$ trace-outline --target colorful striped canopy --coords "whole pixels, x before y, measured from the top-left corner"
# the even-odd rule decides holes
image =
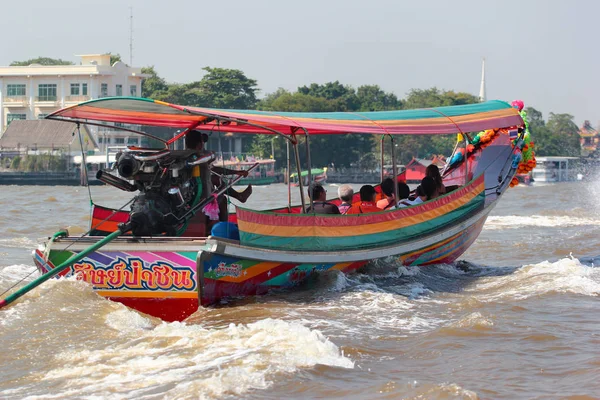
[[[507,103],[497,100],[474,104],[411,110],[368,112],[338,112],[316,113],[271,112],[247,110],[229,110],[189,107],[148,99],[124,97],[115,97],[93,100],[60,110],[47,117],[51,119],[98,123],[119,123],[178,128],[193,128],[231,132],[266,134],[281,134],[288,135],[300,129],[305,130],[312,134],[338,134],[355,133],[378,134],[449,134],[463,132],[470,132],[523,125],[523,121],[517,111]]]

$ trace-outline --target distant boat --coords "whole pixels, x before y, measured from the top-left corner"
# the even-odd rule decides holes
[[[327,167],[321,169],[317,168],[311,169],[311,178],[314,183],[325,184],[327,179]],[[308,171],[302,171],[301,175],[302,179],[303,185],[308,186]],[[292,186],[298,186],[298,177],[297,173],[290,174],[290,179],[292,182]]]
[[[214,165],[238,170],[241,169],[247,170],[256,164],[258,164],[258,166],[250,171],[248,177],[242,178],[236,183],[240,185],[246,185],[250,184],[255,185],[268,185],[276,181],[275,170],[274,168],[275,164],[275,159],[260,159],[249,156],[244,160],[239,160],[234,157],[228,160],[218,159],[214,162]]]

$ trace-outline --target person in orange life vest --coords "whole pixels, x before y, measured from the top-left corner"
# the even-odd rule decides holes
[[[373,186],[369,185],[363,185],[360,190],[360,197],[361,201],[353,204],[346,214],[359,214],[377,212],[383,211],[377,207],[376,202],[376,196],[377,194]]]
[[[385,178],[382,182],[380,188],[385,197],[382,199],[377,201],[376,206],[382,210],[386,210],[392,208],[396,204],[394,192],[395,191],[394,182],[392,178]]]

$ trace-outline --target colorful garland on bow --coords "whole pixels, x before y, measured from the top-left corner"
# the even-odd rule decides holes
[[[525,104],[520,100],[516,100],[511,103],[511,105],[518,110],[525,124],[525,131],[522,140],[516,139],[512,141],[513,148],[516,147],[520,148],[521,152],[521,156],[520,161],[517,167],[517,174],[527,174],[535,168],[537,164],[535,157],[534,147],[534,143],[531,139],[531,135],[529,129],[529,124],[526,111],[523,110]],[[516,186],[519,182],[517,178],[513,177],[510,184],[510,188]]]
[[[525,104],[520,100],[515,100],[510,104],[518,110],[525,124],[525,132],[522,139],[515,139],[512,143],[513,148],[518,147],[522,152],[513,156],[513,168],[517,168],[517,174],[524,174],[528,173],[536,167],[535,153],[533,149],[535,144],[531,139],[531,135],[529,131],[529,124],[526,113],[523,109]],[[465,154],[470,154],[479,148],[483,149],[489,145],[501,131],[508,132],[504,129],[490,129],[477,133],[469,142],[465,148],[458,148],[450,160],[450,166],[457,164],[465,158]],[[457,133],[457,144],[464,143],[464,137],[461,133]],[[519,182],[515,176],[510,183],[510,187],[516,186]]]

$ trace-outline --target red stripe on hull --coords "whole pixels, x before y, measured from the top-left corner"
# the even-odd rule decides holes
[[[150,298],[110,297],[105,297],[110,300],[121,303],[128,307],[151,316],[156,317],[168,322],[178,321],[182,321],[197,311],[199,306],[198,299]]]

